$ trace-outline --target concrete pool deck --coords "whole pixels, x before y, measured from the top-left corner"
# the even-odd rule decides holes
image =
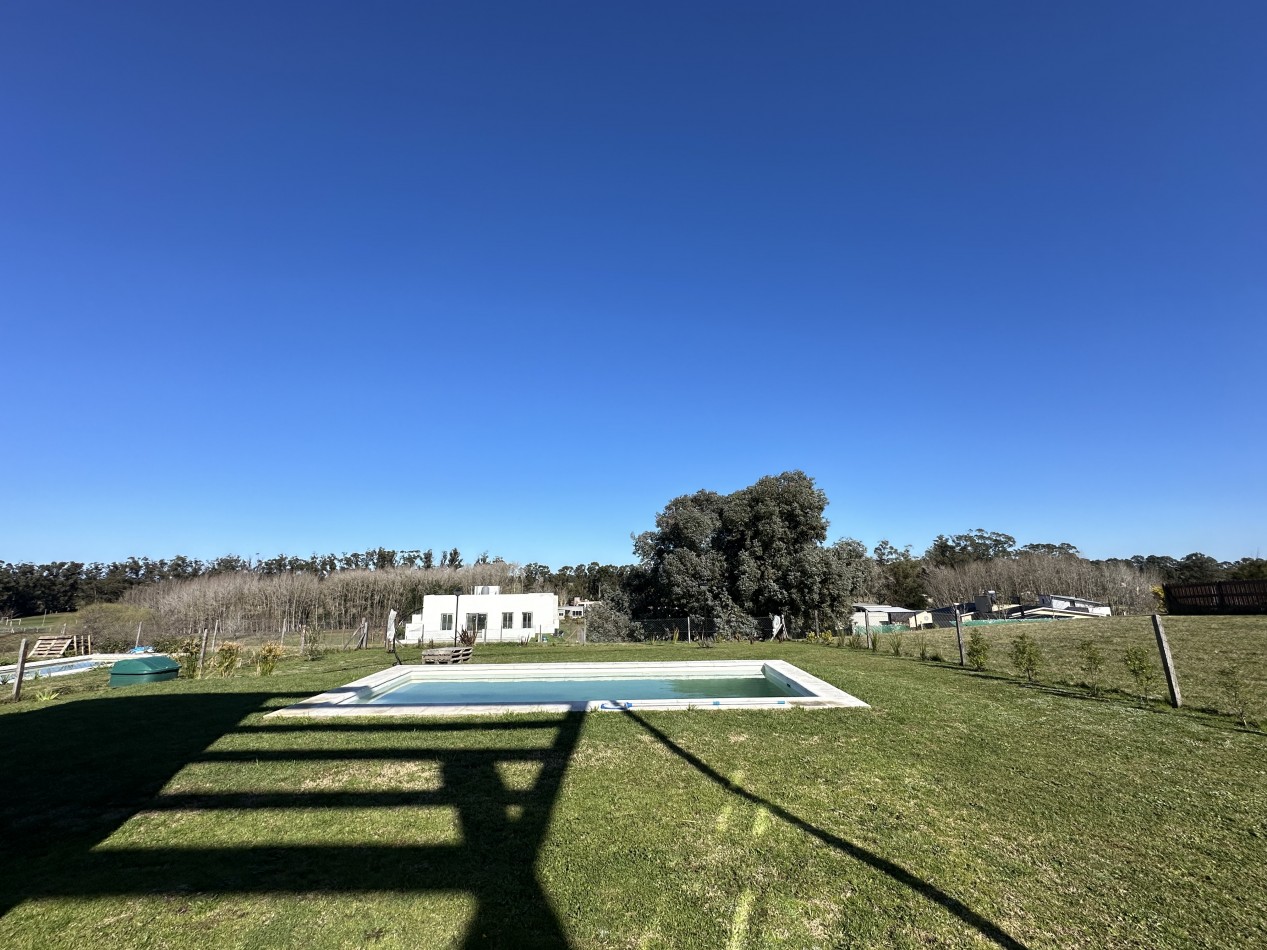
[[[730,660],[726,661],[464,664],[455,666],[407,665],[391,667],[272,713],[269,717],[384,716],[452,716],[525,712],[559,713],[582,711],[717,709],[870,708],[865,702],[783,660]],[[783,685],[793,694],[776,697],[713,697],[707,698],[628,700],[616,694],[605,700],[546,702],[506,702],[495,699],[496,684],[518,681],[547,682],[552,681],[642,679],[698,679],[762,677]],[[492,685],[489,702],[455,704],[437,703],[370,703],[366,701],[404,683],[484,682]]]

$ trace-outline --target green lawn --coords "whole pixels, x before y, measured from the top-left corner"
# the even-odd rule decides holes
[[[793,644],[478,648],[485,661],[783,657],[872,703],[872,710],[707,711],[455,720],[265,720],[264,713],[385,666],[382,652],[336,654],[316,662],[284,661],[275,677],[173,682],[106,692],[102,672],[71,678],[54,701],[27,699],[0,712],[6,767],[0,944],[6,947],[341,947],[798,948],[855,946],[1238,947],[1267,944],[1267,736],[1222,717],[1044,686],[884,654]]]
[[[1038,681],[1051,686],[1084,687],[1088,680],[1077,645],[1084,640],[1093,640],[1102,657],[1101,687],[1129,696],[1136,689],[1123,661],[1129,647],[1145,649],[1154,668],[1149,694],[1159,699],[1167,695],[1151,619],[1145,616],[977,626],[989,647],[987,670],[1015,676],[1010,657],[1012,643],[1023,630],[1033,638],[1043,656]],[[1238,670],[1252,711],[1258,716],[1267,715],[1267,616],[1204,617],[1164,616],[1162,620],[1170,645],[1185,705],[1209,711],[1232,712],[1234,703],[1219,672],[1230,667]],[[958,650],[954,628],[901,634],[902,654],[916,657],[922,644],[928,653],[958,662]],[[879,653],[892,653],[893,635],[881,634],[877,641]],[[972,630],[964,628],[965,642]]]

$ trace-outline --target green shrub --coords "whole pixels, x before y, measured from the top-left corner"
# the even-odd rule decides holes
[[[78,611],[75,617],[83,633],[92,637],[94,652],[122,652],[136,645],[138,627],[141,628],[142,638],[148,640],[145,634],[145,628],[154,622],[155,616],[149,609],[125,604],[93,603]]]
[[[1146,702],[1152,694],[1157,672],[1156,668],[1152,661],[1152,651],[1146,648],[1136,646],[1127,649],[1124,656],[1124,663],[1134,685],[1136,694],[1142,702]]]
[[[1103,657],[1094,641],[1090,639],[1080,641],[1077,648],[1080,659],[1080,669],[1086,678],[1086,685],[1092,696],[1099,696],[1103,690],[1101,680],[1103,665]]]
[[[978,628],[972,628],[969,633],[969,641],[965,652],[968,663],[975,669],[979,671],[985,670],[988,662],[990,647],[982,631]]]
[[[259,676],[269,676],[273,674],[278,660],[284,655],[284,648],[277,642],[267,642],[255,653],[255,662]]]
[[[223,677],[233,676],[241,660],[242,650],[242,645],[234,641],[224,641],[218,646],[214,659],[214,666],[217,673]]]
[[[1025,676],[1027,682],[1032,682],[1037,678],[1042,661],[1042,654],[1037,644],[1027,631],[1023,631],[1013,642],[1011,648],[1011,661],[1018,674]]]
[[[1250,698],[1248,686],[1240,669],[1232,665],[1218,670],[1216,674],[1216,680],[1229,710],[1236,716],[1244,729],[1250,726]]]
[[[316,630],[305,631],[302,654],[305,659],[314,661],[322,658],[326,653],[323,634]]]
[[[913,634],[918,658],[922,661],[928,661],[930,656],[927,636],[922,629]]]
[[[183,638],[168,637],[156,642],[154,647],[161,652],[168,653],[181,664],[181,674],[189,678],[197,678],[197,665],[201,647],[201,641],[199,637],[191,636]]]
[[[609,604],[595,604],[587,607],[585,620],[586,636],[587,642],[599,643],[612,642],[628,642],[638,639],[629,614]],[[673,630],[674,642],[678,642],[681,633],[676,626]]]
[[[892,654],[896,657],[902,657],[903,635],[898,633],[892,633],[889,638],[889,643]]]

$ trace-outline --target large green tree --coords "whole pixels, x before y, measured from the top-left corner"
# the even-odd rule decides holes
[[[824,546],[828,524],[824,516],[827,498],[802,471],[760,478],[755,484],[726,496],[707,490],[673,499],[656,518],[656,529],[635,537],[634,549],[640,561],[639,613],[644,616],[757,617],[785,613],[804,618],[816,610],[831,612],[845,608],[868,571],[865,547],[853,541]]]
[[[966,533],[950,536],[938,535],[925,553],[924,558],[931,566],[954,567],[973,562],[1012,556],[1015,552],[1015,537],[999,532],[989,532],[979,528]]]

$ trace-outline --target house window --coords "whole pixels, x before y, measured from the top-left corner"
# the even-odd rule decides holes
[[[533,623],[533,612],[522,612],[522,628],[526,630],[532,629]]]
[[[467,613],[465,627],[468,632],[473,630],[479,632],[487,631],[487,613]]]
[[[513,612],[502,612],[502,629],[513,629],[513,619],[514,615]]]
[[[441,613],[441,631],[453,631],[454,615],[450,613]]]

